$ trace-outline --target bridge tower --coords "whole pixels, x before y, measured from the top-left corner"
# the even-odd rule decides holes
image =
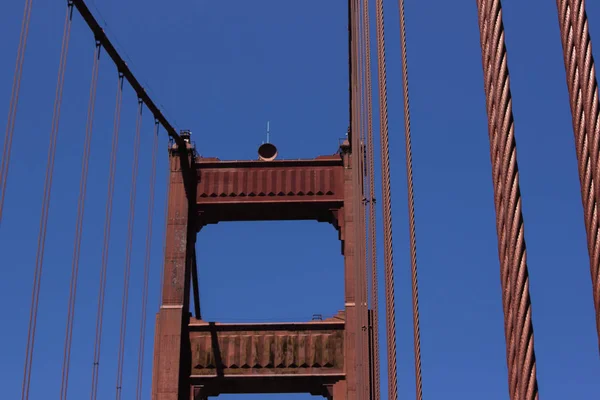
[[[180,141],[169,146],[170,180],[162,300],[156,323],[153,373],[152,400],[204,400],[208,397],[229,393],[307,393],[323,396],[330,400],[353,400],[373,397],[371,382],[374,376],[370,320],[365,302],[366,269],[364,251],[365,233],[363,179],[363,146],[360,141],[359,41],[358,0],[348,0],[350,119],[348,137],[334,154],[309,159],[291,160],[277,159],[277,149],[269,142],[260,147],[258,160],[228,161],[197,156],[187,132],[182,132]],[[195,246],[197,232],[208,225],[226,221],[256,221],[260,220],[314,220],[331,224],[338,231],[344,263],[345,294],[337,316],[323,321],[237,324],[202,320],[199,308]],[[195,316],[190,313],[190,293],[195,298]]]
[[[350,144],[345,140],[336,154],[301,160],[279,160],[274,158],[274,146],[261,146],[258,160],[230,161],[195,156],[193,145],[187,141],[187,149],[182,149],[173,143],[170,147],[170,185],[162,301],[156,322],[152,400],[199,400],[225,393],[307,393],[337,400],[356,399],[356,324],[354,251],[356,241],[354,223],[359,222],[353,209],[353,169]],[[190,290],[195,284],[195,242],[197,232],[208,225],[226,221],[254,221],[259,220],[313,220],[330,223],[338,231],[344,262],[345,296],[340,301],[340,311],[335,317],[321,321],[237,324],[212,322],[193,317],[190,311]]]

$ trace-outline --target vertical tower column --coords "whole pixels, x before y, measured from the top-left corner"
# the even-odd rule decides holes
[[[343,221],[343,246],[345,290],[345,314],[346,318],[344,347],[345,347],[345,368],[346,380],[339,383],[345,385],[345,399],[350,400],[357,400],[357,362],[356,335],[361,333],[356,331],[358,314],[357,303],[355,265],[357,246],[357,241],[362,239],[356,237],[356,223],[360,223],[360,210],[355,210],[354,193],[354,169],[352,163],[352,156],[350,144],[346,141],[341,147],[344,170],[344,205],[341,211],[341,217]]]
[[[193,176],[188,153],[191,146],[187,144],[188,149],[180,149],[175,145],[169,150],[170,182],[166,230],[166,239],[162,298],[160,310],[157,314],[154,353],[152,400],[180,400],[189,398],[189,386],[187,381],[189,374],[189,344],[188,335],[190,279],[189,279],[192,249],[196,232],[192,204],[195,204],[194,191],[186,190],[185,179]]]

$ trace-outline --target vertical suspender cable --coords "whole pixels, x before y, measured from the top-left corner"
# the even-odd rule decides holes
[[[423,399],[421,361],[420,336],[419,309],[418,292],[417,261],[416,236],[415,219],[412,159],[409,94],[408,77],[407,45],[404,0],[399,0],[400,26],[400,36],[402,63],[402,71],[404,114],[405,136],[406,161],[408,192],[408,201],[410,240],[411,273],[412,287],[413,323],[414,354],[415,359],[416,399],[421,400]]]
[[[507,344],[510,396],[512,400],[529,400],[538,398],[532,317],[525,243],[515,139],[509,76],[503,26],[500,0],[477,0],[483,64],[494,187],[504,312],[505,316],[505,331]]]
[[[372,86],[370,34],[369,1],[363,0],[363,27],[365,58],[366,94],[367,118],[367,158],[368,194],[369,230],[368,240],[369,254],[369,261],[371,277],[370,299],[372,314],[373,355],[372,359],[373,365],[373,400],[380,400],[380,364],[379,344],[378,287],[376,233],[375,180],[374,154],[372,114]]]
[[[389,150],[388,116],[387,103],[387,83],[386,70],[385,47],[384,15],[383,0],[376,0],[377,53],[378,57],[378,75],[379,97],[381,142],[382,172],[383,227],[384,245],[385,288],[386,310],[386,336],[388,353],[387,357],[388,369],[388,399],[393,400],[398,398],[397,378],[396,335],[395,306],[393,252],[392,217],[391,200],[391,184]]]
[[[0,224],[2,220],[2,214],[8,175],[12,144],[15,125],[22,73],[27,39],[28,37],[29,26],[33,0],[26,0],[25,5],[19,43],[17,53],[16,63],[8,115],[6,131],[4,141],[2,157],[0,161]]]
[[[121,400],[122,393],[123,369],[125,354],[126,329],[129,289],[129,284],[131,268],[131,258],[133,235],[135,210],[136,186],[138,171],[138,164],[140,144],[140,136],[142,121],[142,115],[143,103],[141,99],[138,99],[138,108],[135,137],[133,147],[134,153],[132,169],[132,177],[130,193],[130,203],[127,239],[126,248],[126,259],[124,271],[124,283],[122,301],[120,336],[117,377],[116,384],[116,400]]]
[[[114,121],[111,150],[109,173],[105,218],[102,256],[101,261],[100,278],[96,324],[91,391],[90,400],[96,400],[97,399],[102,332],[106,288],[107,272],[111,228],[112,208],[114,193],[118,142],[124,76],[119,73],[115,106]]]
[[[148,212],[148,221],[146,239],[146,248],[144,264],[143,289],[142,294],[142,311],[140,329],[140,333],[138,357],[138,369],[136,393],[136,400],[142,400],[143,369],[145,349],[145,338],[147,311],[149,274],[150,268],[150,260],[153,222],[154,198],[156,175],[156,160],[158,144],[159,123],[155,120],[155,126],[152,151],[151,172],[150,181]]]
[[[68,383],[74,319],[78,278],[81,245],[88,173],[92,134],[99,66],[99,60],[101,48],[100,43],[96,41],[92,71],[92,76],[86,126],[80,183],[80,188],[77,208],[76,229],[74,240],[74,245],[69,297],[63,360],[60,399],[66,400],[68,391]]]
[[[29,399],[29,392],[31,380],[31,373],[35,340],[36,327],[40,293],[44,251],[53,174],[57,139],[64,82],[71,27],[72,13],[72,2],[69,1],[65,20],[61,50],[55,101],[54,104],[52,125],[51,129],[45,180],[36,258],[36,264],[34,273],[29,325],[24,370],[24,375],[22,387],[22,400]]]
[[[600,111],[598,99],[598,87],[595,71],[595,66],[584,1],[564,0],[557,0],[557,4],[567,83],[569,93],[574,132],[586,231],[587,235],[593,293],[599,349],[600,349],[600,223],[598,219],[598,199],[600,195]]]

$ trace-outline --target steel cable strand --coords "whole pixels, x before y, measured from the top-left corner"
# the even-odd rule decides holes
[[[413,316],[413,327],[415,362],[416,396],[416,400],[422,400],[423,396],[422,381],[420,336],[418,286],[416,235],[415,218],[414,195],[412,160],[412,146],[411,141],[408,72],[407,49],[405,11],[404,0],[399,0],[400,28],[400,36],[402,63],[402,74],[403,90],[405,133],[406,159],[408,191],[408,201],[410,240],[411,272],[412,294]]]
[[[494,105],[495,139],[499,153],[502,176],[497,177],[499,185],[502,189],[501,203],[500,226],[502,236],[503,258],[506,269],[504,273],[508,304],[508,330],[510,334],[508,342],[509,348],[510,381],[511,395],[516,398],[520,397],[519,391],[522,385],[523,370],[522,370],[524,353],[518,347],[523,345],[521,338],[521,329],[520,321],[526,316],[519,314],[520,304],[515,303],[520,289],[516,286],[519,282],[519,271],[518,260],[515,260],[515,252],[521,249],[516,237],[514,218],[521,213],[516,214],[516,207],[521,205],[513,200],[515,200],[511,178],[513,177],[510,158],[513,154],[510,147],[513,139],[511,127],[512,115],[508,117],[500,111],[509,110],[507,106],[510,96],[508,85],[503,86],[499,84],[503,76],[507,75],[507,70],[504,46],[504,35],[501,20],[501,12],[499,2],[490,2],[489,17],[494,26],[492,41],[493,46],[492,79],[495,88],[494,97]],[[498,132],[509,132],[500,136]]]
[[[156,175],[156,159],[158,144],[159,123],[155,120],[155,126],[152,150],[149,196],[147,234],[146,236],[143,284],[142,299],[142,312],[140,328],[140,333],[138,357],[138,369],[136,393],[136,400],[142,400],[143,368],[145,349],[145,339],[147,312],[149,276],[150,266],[151,244],[152,238],[153,224],[154,198]]]
[[[585,0],[567,0],[569,11],[565,16],[570,16],[571,25],[568,30],[572,32],[574,45],[570,50],[575,54],[576,65],[575,69],[578,73],[579,81],[579,88],[581,92],[584,114],[580,117],[585,125],[586,138],[589,154],[588,168],[590,169],[593,185],[590,189],[589,197],[593,199],[594,213],[586,215],[596,215],[591,218],[597,218],[597,204],[596,199],[600,197],[600,111],[598,97],[598,88],[595,71],[595,66],[587,16],[585,9]],[[596,313],[596,325],[600,349],[600,263],[598,233],[597,229],[588,234],[588,246],[590,250],[590,269],[593,292],[593,300]],[[564,27],[561,22],[561,33]],[[594,227],[594,223],[590,221],[590,225]]]
[[[509,86],[500,85],[502,77],[507,72],[504,54],[504,32],[502,23],[500,3],[493,0],[488,3],[490,23],[493,28],[490,45],[492,50],[491,75],[491,81],[494,92],[493,125],[495,130],[494,135],[495,146],[498,150],[498,185],[502,190],[500,206],[500,224],[505,270],[505,290],[508,294],[507,298],[509,329],[510,335],[509,346],[511,365],[512,396],[519,398],[519,386],[521,382],[522,374],[518,357],[519,329],[517,318],[518,314],[518,306],[516,302],[517,290],[515,286],[517,273],[514,258],[516,249],[514,245],[515,241],[511,236],[515,209],[515,204],[511,204],[511,173],[507,172],[510,165],[510,149],[512,132],[509,125],[504,124],[510,121],[501,110],[508,110],[506,105]]]
[[[507,338],[509,355],[509,387],[512,399],[526,400],[538,397],[535,358],[533,347],[533,330],[531,320],[531,304],[529,294],[529,284],[526,260],[526,251],[519,184],[519,178],[516,154],[516,144],[514,138],[514,122],[512,114],[512,103],[502,20],[501,3],[496,0],[488,5],[481,1],[477,3],[479,7],[483,7],[490,28],[493,23],[494,29],[490,45],[492,60],[484,69],[484,74],[492,74],[493,97],[487,91],[487,98],[494,98],[494,106],[490,107],[493,113],[487,117],[497,122],[491,126],[496,132],[490,132],[492,156],[494,148],[492,141],[496,141],[502,154],[500,158],[502,162],[498,180],[503,180],[501,187],[503,197],[501,207],[504,211],[501,215],[506,221],[499,241],[506,240],[505,255],[499,257],[507,262],[508,274],[508,282],[504,279],[506,272],[502,272],[503,290],[505,294],[504,307],[508,303],[509,314],[505,321],[512,321],[514,328]],[[502,226],[502,218],[498,218],[497,223]],[[516,371],[517,380],[513,381]],[[500,186],[499,182],[495,182],[495,186]],[[487,47],[483,44],[482,51]],[[507,303],[506,297],[511,297]]]
[[[585,1],[581,0],[570,0],[570,16],[574,33],[573,37],[575,44],[574,50],[576,55],[578,72],[582,91],[586,129],[588,135],[592,165],[592,177],[597,196],[600,195],[600,168],[599,164],[600,136],[598,94],[598,90],[595,72],[595,67],[587,16],[585,10]]]
[[[16,62],[8,114],[7,123],[3,147],[2,159],[0,161],[0,225],[2,220],[2,215],[8,176],[12,145],[16,120],[18,102],[27,40],[28,36],[31,12],[32,8],[32,0],[26,0],[22,22],[21,30],[17,52]]]
[[[513,399],[516,395],[516,384],[517,372],[515,364],[515,357],[513,323],[511,307],[511,297],[509,273],[506,244],[505,220],[504,211],[503,182],[500,178],[500,169],[504,146],[498,142],[497,121],[495,110],[497,108],[496,93],[493,74],[493,58],[494,50],[491,44],[493,21],[490,21],[490,3],[484,0],[477,3],[479,10],[479,22],[481,39],[482,59],[484,74],[484,88],[486,96],[486,104],[488,119],[488,125],[494,196],[494,203],[496,215],[496,222],[500,268],[506,347],[506,356],[508,371],[509,394]]]
[[[385,285],[386,307],[386,335],[388,351],[388,399],[393,400],[398,398],[397,377],[396,338],[395,303],[393,255],[391,185],[389,151],[388,116],[387,103],[387,83],[386,70],[385,47],[384,15],[383,0],[376,0],[376,15],[377,37],[379,95],[380,113],[381,146],[382,170],[382,183],[384,250]]]
[[[512,310],[514,320],[516,357],[518,398],[521,400],[538,398],[538,392],[536,374],[536,364],[534,348],[533,328],[531,318],[531,302],[529,292],[529,282],[526,247],[524,235],[524,224],[522,214],[522,203],[520,194],[516,144],[514,136],[514,121],[512,111],[512,102],[506,50],[504,43],[504,31],[502,21],[502,14],[500,0],[493,2],[494,10],[496,31],[500,32],[497,48],[497,61],[500,60],[500,68],[493,69],[499,73],[496,81],[497,93],[501,95],[498,109],[501,137],[506,137],[502,171],[505,178],[504,192],[507,220],[508,248],[510,267],[510,281],[513,292],[512,299],[513,303]]]
[[[94,351],[92,375],[91,394],[91,400],[97,399],[101,345],[103,321],[107,275],[107,269],[109,250],[111,228],[112,210],[115,182],[117,153],[119,132],[123,83],[123,75],[119,74],[115,106],[114,121],[111,150],[107,196],[104,229],[99,288]]]
[[[591,177],[591,160],[588,146],[589,140],[587,136],[580,83],[579,78],[575,46],[573,35],[573,26],[570,19],[570,6],[566,0],[557,0],[558,15],[566,74],[567,87],[569,95],[574,135],[575,139],[576,156],[578,164],[578,170],[581,187],[581,192],[584,211],[584,220],[588,237],[588,248],[590,255],[590,263],[595,257],[593,256],[594,246],[594,242],[589,238],[594,234],[590,230],[592,226],[590,224],[593,217],[593,211],[596,207],[597,200],[592,186]],[[592,197],[592,202],[588,202],[588,197]]]
[[[363,0],[363,17],[365,52],[366,98],[367,110],[367,164],[369,180],[368,182],[369,216],[369,238],[371,277],[371,288],[370,297],[372,313],[373,357],[373,373],[374,377],[373,400],[380,400],[381,393],[380,386],[380,353],[379,346],[378,285],[377,263],[376,230],[375,184],[374,150],[373,145],[372,74],[371,70],[370,31],[369,3],[368,0]]]
[[[35,339],[41,282],[43,263],[50,199],[53,177],[56,148],[64,82],[71,27],[72,13],[72,3],[68,3],[64,26],[56,91],[53,111],[53,115],[48,152],[48,157],[44,185],[44,189],[36,255],[36,264],[34,272],[32,295],[24,369],[24,375],[22,387],[22,400],[28,400],[31,380],[31,373],[35,343]]]
[[[131,258],[135,212],[136,188],[138,170],[138,166],[140,143],[140,136],[142,121],[142,116],[143,102],[138,98],[138,109],[135,134],[133,148],[134,152],[130,193],[129,214],[128,229],[126,247],[126,258],[124,272],[124,282],[122,298],[121,323],[118,359],[117,379],[116,388],[116,400],[120,400],[122,395],[123,370],[125,354],[126,326],[127,318],[129,290],[129,286],[131,270]]]
[[[82,162],[79,194],[77,208],[76,227],[74,241],[68,308],[62,370],[62,377],[60,395],[60,400],[66,400],[68,392],[68,383],[70,367],[70,362],[76,301],[80,255],[83,227],[89,160],[91,149],[91,143],[93,128],[93,123],[98,75],[99,69],[100,45],[97,41],[94,52],[94,56],[88,108]]]

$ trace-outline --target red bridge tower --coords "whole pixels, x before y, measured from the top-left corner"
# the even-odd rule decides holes
[[[225,393],[281,393],[304,392],[337,400],[356,399],[356,324],[354,251],[356,241],[354,224],[359,222],[353,209],[353,169],[350,144],[345,140],[336,154],[301,160],[277,160],[275,146],[261,146],[259,160],[245,161],[222,161],[217,158],[203,158],[195,156],[193,146],[187,142],[187,149],[181,149],[173,144],[170,149],[170,185],[162,305],[157,315],[152,400],[197,400]],[[190,315],[190,286],[194,287],[194,297],[198,296],[194,247],[197,232],[207,225],[225,221],[254,221],[259,220],[314,220],[331,223],[338,230],[344,262],[345,296],[342,310],[335,317],[320,322],[228,324],[199,320],[199,307],[195,307],[198,319]]]

